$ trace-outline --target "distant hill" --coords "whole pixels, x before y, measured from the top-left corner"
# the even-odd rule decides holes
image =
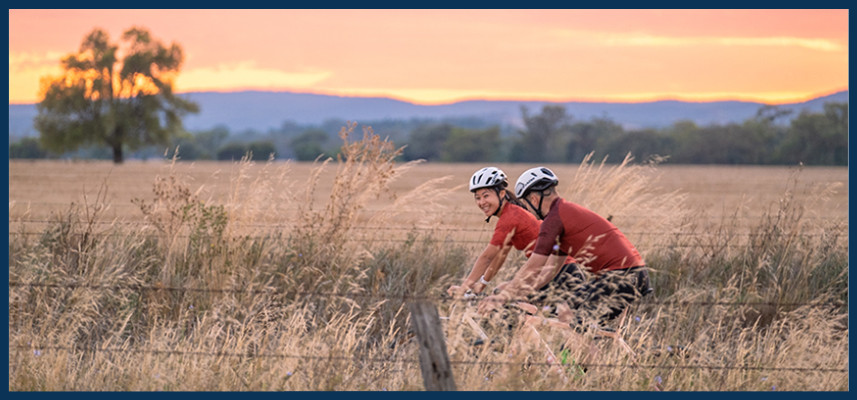
[[[387,98],[348,97],[286,92],[245,91],[232,93],[202,92],[185,93],[181,96],[200,104],[201,113],[185,117],[185,127],[191,131],[205,130],[224,124],[233,134],[251,130],[263,132],[280,127],[284,122],[289,121],[302,125],[315,125],[331,119],[355,121],[359,123],[382,120],[437,119],[473,117],[502,125],[521,125],[521,106],[526,106],[533,113],[538,113],[544,104],[563,104],[575,120],[587,120],[597,117],[607,117],[628,129],[666,127],[679,120],[690,120],[701,126],[717,124],[739,123],[753,117],[764,104],[760,103],[735,101],[703,102],[663,101],[640,103],[574,102],[557,103],[526,101],[466,101],[443,105],[420,105]],[[38,135],[31,123],[37,112],[34,104],[9,105],[9,138]],[[825,102],[849,102],[848,90],[804,102],[777,106],[781,109],[793,110],[793,117],[803,110],[820,112]]]

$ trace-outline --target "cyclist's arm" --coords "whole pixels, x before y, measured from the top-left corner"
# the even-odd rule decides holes
[[[488,267],[494,259],[500,252],[500,247],[490,244],[488,244],[476,260],[469,274],[464,280],[461,287],[465,290],[472,289],[483,275]]]

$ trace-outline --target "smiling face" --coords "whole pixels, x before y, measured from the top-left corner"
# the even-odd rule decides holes
[[[500,205],[500,199],[497,192],[493,189],[489,188],[479,188],[474,193],[474,197],[476,204],[483,212],[487,216],[491,216],[496,212]]]

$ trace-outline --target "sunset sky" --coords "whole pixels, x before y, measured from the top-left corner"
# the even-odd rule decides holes
[[[123,31],[133,26],[146,27],[161,42],[180,44],[186,57],[175,86],[178,92],[256,90],[305,92],[352,96],[386,96],[421,104],[438,104],[470,99],[572,101],[647,101],[661,99],[700,101],[735,99],[774,104],[801,101],[848,88],[848,10],[9,10],[9,39],[10,103],[38,102],[40,77],[60,74],[59,61],[63,56],[77,51],[84,36],[97,27],[106,30],[114,42],[119,42]]]

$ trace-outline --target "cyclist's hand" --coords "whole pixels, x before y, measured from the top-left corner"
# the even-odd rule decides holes
[[[486,286],[486,285],[479,282],[477,282],[473,285],[473,289],[472,289],[474,293],[478,294],[482,293]]]
[[[460,285],[453,285],[448,288],[447,293],[449,295],[453,297],[459,297],[459,294],[464,291],[463,290]]]

